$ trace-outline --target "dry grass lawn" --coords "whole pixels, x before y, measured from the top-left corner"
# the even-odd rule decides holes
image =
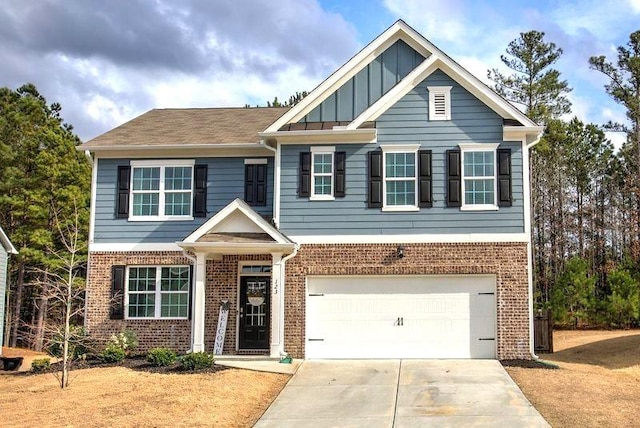
[[[54,426],[77,427],[185,427],[189,426],[252,427],[290,378],[286,375],[231,369],[209,374],[154,374],[117,367],[80,370],[72,372],[70,388],[61,391],[53,374],[0,376],[0,425],[4,427],[45,427]]]
[[[561,427],[640,427],[640,330],[629,331],[554,331],[554,354],[542,354],[541,358],[559,365],[561,370],[531,369],[508,367],[506,369],[532,403],[554,428]]]

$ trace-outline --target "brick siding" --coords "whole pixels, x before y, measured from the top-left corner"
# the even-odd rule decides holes
[[[89,256],[89,267],[87,283],[87,302],[85,324],[90,334],[100,342],[105,342],[113,334],[125,329],[129,329],[135,332],[139,341],[139,350],[144,351],[156,347],[167,347],[180,352],[185,352],[190,349],[191,333],[191,320],[165,320],[161,319],[145,320],[110,320],[109,315],[111,280],[111,266],[116,265],[190,265],[191,261],[180,252],[92,252]],[[236,350],[236,318],[238,275],[238,262],[266,260],[271,263],[271,255],[244,255],[240,256],[226,256],[220,261],[208,260],[206,269],[205,314],[205,349],[210,353],[213,349],[221,301],[226,300],[231,303],[224,343],[223,354],[234,354]]]
[[[527,259],[527,248],[525,243],[449,244],[404,244],[404,259],[396,256],[398,244],[380,244],[302,245],[296,256],[288,261],[286,266],[285,297],[285,350],[296,358],[304,358],[305,322],[305,284],[307,275],[433,275],[466,274],[495,274],[497,279],[497,325],[498,359],[529,358],[529,317]]]
[[[287,262],[285,270],[285,350],[296,358],[304,358],[305,304],[305,284],[307,275],[433,275],[456,274],[494,274],[497,279],[497,335],[499,359],[531,358],[529,351],[529,332],[527,252],[525,243],[458,244],[404,244],[404,258],[398,260],[396,252],[399,243],[370,245],[358,244],[324,245],[302,245],[296,257]],[[126,328],[135,331],[139,339],[141,351],[162,345],[184,353],[190,348],[191,320],[109,320],[109,309],[112,265],[140,265],[191,264],[181,252],[92,252],[89,258],[86,325],[90,333],[99,340],[107,340],[110,335]],[[207,261],[206,282],[205,349],[212,352],[221,301],[226,300],[231,303],[223,352],[228,355],[236,353],[236,340],[238,269],[238,261],[270,261],[271,255],[225,256],[221,260]]]

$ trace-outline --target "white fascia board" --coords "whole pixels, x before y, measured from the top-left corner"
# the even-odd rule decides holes
[[[168,251],[182,252],[182,249],[174,242],[169,243],[89,243],[89,252],[145,252]]]
[[[537,144],[542,136],[544,131],[544,126],[503,126],[503,141],[525,141],[525,148],[531,148]]]
[[[114,158],[144,159],[155,158],[181,158],[185,157],[192,158],[213,157],[211,158],[230,157],[236,158],[255,157],[273,157],[273,153],[264,147],[256,145],[248,148],[228,147],[215,149],[210,147],[198,149],[193,148],[189,149],[166,149],[161,146],[156,147],[155,150],[145,150],[141,151],[131,150],[122,150],[104,151],[99,153],[101,159]]]
[[[18,254],[18,252],[11,242],[8,237],[2,229],[0,226],[0,242],[8,253],[11,254]]]
[[[90,202],[90,212],[89,235],[89,243],[93,243],[94,239],[95,228],[96,206],[95,208],[97,193],[97,174],[99,162],[99,158],[97,154],[96,154],[93,160],[92,169],[91,189]]]
[[[529,235],[525,233],[507,233],[501,234],[497,233],[495,234],[459,234],[441,235],[425,234],[393,235],[311,235],[288,236],[290,239],[298,244],[384,244],[407,243],[501,243],[508,242],[529,243]]]
[[[392,106],[416,86],[437,69],[438,58],[433,55],[424,61],[407,75],[395,86],[377,101],[364,111],[347,126],[347,129],[356,129],[365,122],[375,120],[389,108]]]
[[[411,33],[416,32],[400,19],[366,46],[346,63],[313,90],[295,106],[288,111],[265,130],[267,132],[273,132],[278,130],[284,125],[291,122],[296,122],[317,106],[340,87],[394,43],[400,39],[424,56],[428,56],[432,53],[422,44],[417,42]]]
[[[76,150],[81,151],[97,152],[114,151],[140,151],[166,149],[169,150],[208,149],[250,148],[256,148],[262,145],[259,143],[224,143],[222,144],[182,144],[160,145],[121,145],[89,146],[82,145],[76,146]]]
[[[221,254],[269,254],[274,252],[279,253],[291,253],[294,249],[296,244],[290,243],[239,243],[217,242],[197,242],[191,243],[183,242],[179,242],[175,244],[187,251]]]
[[[472,94],[504,118],[517,120],[526,127],[533,127],[538,126],[534,122],[512,104],[503,98],[472,74],[443,53],[439,60],[441,60],[441,70]]]
[[[280,131],[259,133],[260,137],[266,140],[276,140],[280,144],[304,144],[308,143],[319,144],[334,144],[338,142],[342,144],[364,144],[375,143],[377,139],[377,129],[373,128],[359,129],[337,129],[304,131]]]

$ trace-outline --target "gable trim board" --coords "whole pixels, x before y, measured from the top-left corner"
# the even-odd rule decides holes
[[[374,59],[379,54],[398,40],[402,40],[426,58],[422,63],[379,100],[374,105],[375,109],[368,108],[353,122],[346,129],[355,129],[368,118],[379,116],[385,110],[381,106],[393,104],[392,99],[396,97],[409,86],[415,85],[415,76],[424,72],[429,73],[430,68],[436,66],[442,70],[475,96],[484,102],[505,118],[518,120],[523,126],[539,128],[538,133],[543,129],[539,127],[519,110],[496,93],[408,25],[403,20],[399,20],[390,27],[317,87],[298,104],[284,114],[271,125],[265,132],[275,132],[288,123],[297,122]]]
[[[399,20],[366,46],[324,81],[322,82],[295,106],[284,114],[267,128],[266,132],[275,132],[288,123],[297,122],[321,103],[326,98],[355,75],[378,56],[397,41],[401,40],[427,59],[431,54],[431,50],[423,43],[419,42],[416,37],[417,33],[404,22]]]

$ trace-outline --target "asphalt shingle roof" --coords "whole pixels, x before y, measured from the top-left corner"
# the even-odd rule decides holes
[[[260,139],[258,133],[263,131],[272,123],[288,110],[288,108],[208,108],[196,109],[189,108],[185,109],[153,109],[83,144],[82,147],[88,149],[109,146],[164,146],[182,144],[235,144],[258,143]]]

